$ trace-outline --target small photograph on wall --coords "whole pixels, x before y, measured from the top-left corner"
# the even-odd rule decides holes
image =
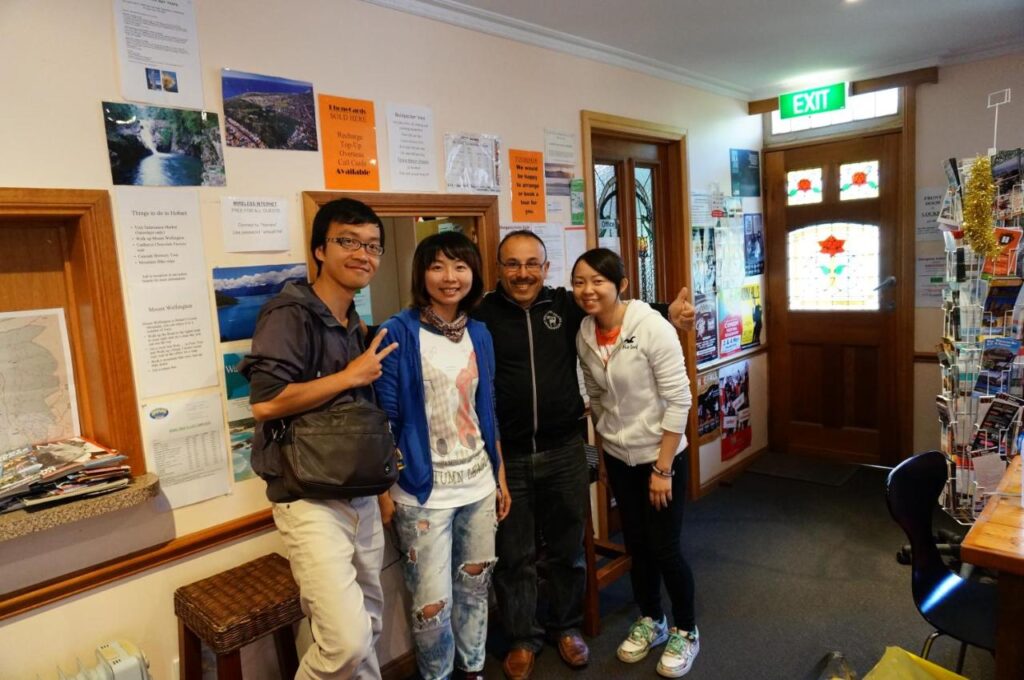
[[[229,147],[317,151],[318,147],[315,107],[312,83],[226,69],[222,70],[222,91],[225,120],[225,140]]]
[[[721,460],[727,461],[751,446],[752,432],[750,416],[749,385],[749,361],[742,361],[719,369],[720,416],[721,420]]]
[[[247,266],[239,267],[216,268],[212,271],[221,343],[252,338],[259,313],[262,305],[281,291],[288,282],[307,282],[307,269],[304,263],[293,264]]]
[[[108,152],[113,182],[117,185],[160,186],[224,186],[226,182],[218,114],[206,111],[178,109],[122,103],[102,102]],[[162,82],[166,90],[169,82],[164,74]]]
[[[697,407],[698,429],[698,444],[702,444],[717,438],[720,433],[720,401],[719,380],[718,371],[711,371],[697,377],[698,389]]]
[[[748,197],[760,197],[760,174],[759,151],[754,150],[730,149],[731,187],[733,196]]]
[[[764,240],[762,215],[758,213],[747,213],[743,215],[744,235],[744,252],[745,274],[749,276],[757,276],[764,273]]]
[[[253,478],[255,474],[251,467],[252,442],[255,428],[255,421],[252,415],[249,399],[249,383],[237,370],[237,366],[251,349],[251,343],[240,343],[231,350],[222,352],[225,378],[228,424],[230,440],[232,468],[234,481],[238,482]]]

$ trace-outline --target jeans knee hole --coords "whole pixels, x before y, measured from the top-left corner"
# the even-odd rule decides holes
[[[421,626],[427,626],[434,623],[438,623],[442,614],[445,610],[447,606],[447,600],[442,600],[439,602],[426,605],[418,610],[415,615],[416,623]]]

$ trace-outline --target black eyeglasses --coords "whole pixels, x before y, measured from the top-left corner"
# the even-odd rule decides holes
[[[534,260],[530,260],[525,262],[520,262],[516,260],[508,260],[506,261],[499,261],[499,264],[507,271],[511,273],[517,272],[520,268],[524,268],[531,273],[535,273],[539,272],[545,263]]]
[[[356,239],[349,237],[330,237],[325,239],[326,242],[332,242],[336,243],[346,250],[351,251],[356,251],[362,248],[370,255],[379,256],[383,254],[385,250],[381,244],[374,242],[362,242]]]

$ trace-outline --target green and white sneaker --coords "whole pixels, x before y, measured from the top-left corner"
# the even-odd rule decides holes
[[[664,677],[674,678],[681,677],[690,671],[693,662],[699,651],[699,635],[696,627],[691,631],[682,631],[674,627],[668,631],[668,641],[657,666],[657,673]]]
[[[626,639],[618,646],[617,655],[620,660],[627,663],[635,663],[645,658],[651,648],[664,643],[668,638],[667,622],[664,617],[656,623],[651,617],[641,617],[632,624]]]

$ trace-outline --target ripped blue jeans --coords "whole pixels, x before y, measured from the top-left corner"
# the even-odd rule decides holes
[[[396,503],[394,521],[405,556],[404,571],[405,583],[412,597],[411,625],[419,669],[424,680],[449,678],[456,666],[462,671],[482,671],[484,666],[488,611],[488,592],[495,559],[496,507],[492,492],[476,503],[451,509],[434,509]]]

